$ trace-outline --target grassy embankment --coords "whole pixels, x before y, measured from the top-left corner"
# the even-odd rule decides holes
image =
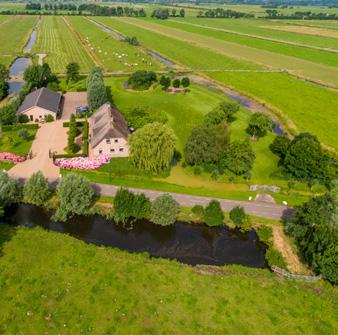
[[[37,16],[1,16],[0,31],[0,63],[6,65],[4,66],[9,66],[13,60],[13,59],[22,54],[25,45],[29,38],[29,35],[35,24],[37,20]]]
[[[47,62],[51,67],[52,71],[59,73],[65,73],[67,64],[71,62],[77,62],[80,66],[80,71],[85,72],[89,72],[94,65],[94,63],[89,54],[81,44],[81,43],[73,31],[68,27],[66,20],[62,17],[46,16],[41,18],[42,22],[38,30],[38,35],[37,40],[33,48],[32,53],[48,54],[44,61]]]
[[[336,310],[337,306],[337,290],[323,282],[314,284],[285,280],[265,270],[250,269],[237,266],[227,266],[214,269],[203,267],[194,268],[172,261],[148,258],[144,255],[131,254],[114,249],[89,245],[64,235],[39,229],[13,228],[2,226],[0,230],[1,241],[0,286],[1,299],[0,310],[0,332],[6,334],[33,334],[51,332],[66,334],[160,334],[174,333],[197,334],[278,334],[282,333],[333,334],[337,328]]]
[[[143,49],[118,40],[108,32],[104,31],[84,17],[69,17],[67,19],[79,35],[83,44],[91,54],[107,72],[114,71],[123,71],[150,70],[158,70],[161,66],[154,58],[145,53]]]
[[[243,179],[238,177],[233,184],[228,182],[229,175],[223,176],[217,181],[211,179],[210,174],[194,175],[193,169],[183,168],[180,164],[174,167],[168,177],[150,175],[136,170],[127,159],[114,159],[111,163],[93,171],[77,171],[94,181],[101,183],[109,183],[117,185],[190,194],[242,200],[247,200],[249,196],[255,196],[257,192],[248,192],[248,184]],[[183,153],[184,146],[194,126],[202,122],[203,116],[221,101],[226,100],[222,95],[199,85],[192,85],[189,92],[184,95],[171,95],[163,91],[158,87],[153,90],[142,92],[131,91],[123,89],[123,84],[126,78],[106,78],[106,83],[110,88],[114,102],[121,111],[126,111],[136,105],[148,107],[156,110],[160,109],[168,115],[168,125],[174,130],[177,137],[177,149]],[[250,184],[258,183],[269,184],[273,183],[281,186],[286,190],[288,182],[281,177],[277,164],[278,159],[268,148],[274,137],[271,132],[269,135],[257,142],[252,143],[256,155],[256,159]],[[247,135],[245,131],[249,118],[251,114],[243,109],[236,114],[236,120],[230,125],[230,134],[231,140],[244,139]],[[291,204],[298,204],[306,199],[294,190],[290,194],[286,191],[283,194],[273,194],[278,202],[286,199]],[[303,185],[298,185],[302,191],[310,191]]]
[[[308,131],[316,135],[321,141],[337,150],[338,144],[335,134],[336,125],[338,121],[336,112],[338,96],[336,92],[299,80],[285,74],[275,73],[253,73],[223,72],[215,73],[211,72],[204,74],[214,79],[259,100],[268,105],[279,117],[283,123],[295,125],[298,131]],[[125,34],[133,34],[137,36],[142,44],[180,63],[194,68],[205,69],[248,69],[254,64],[240,62],[229,58],[225,58],[218,54],[207,49],[194,46],[154,32],[140,28],[119,20],[107,18],[99,18],[107,25]],[[175,44],[176,48],[169,48]],[[206,64],[205,59],[210,59]]]

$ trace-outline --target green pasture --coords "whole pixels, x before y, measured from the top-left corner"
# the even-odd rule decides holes
[[[38,35],[37,40],[33,48],[32,53],[36,53],[47,54],[47,57],[43,60],[50,65],[53,71],[57,73],[65,73],[67,64],[71,62],[77,62],[80,66],[80,71],[85,72],[89,72],[94,65],[94,63],[90,56],[86,51],[79,39],[71,29],[67,23],[67,18],[54,16],[46,16],[42,17],[40,26],[38,30]]]
[[[133,18],[120,18],[117,20],[122,20],[133,25],[137,28],[143,28],[152,32],[155,31],[161,35],[185,42],[211,51],[225,56],[250,62],[276,70],[286,70],[293,74],[323,83],[326,83],[331,86],[338,87],[338,68],[330,67],[324,65],[311,62],[297,58],[274,53],[268,51],[247,46],[197,34],[166,26],[165,27],[157,21],[141,20]]]
[[[141,44],[148,48],[161,54],[165,57],[169,59],[177,62],[181,65],[195,69],[206,69],[213,70],[217,69],[221,70],[226,69],[242,69],[249,70],[262,69],[261,66],[241,60],[235,59],[216,53],[211,50],[193,45],[177,39],[162,35],[154,31],[150,31],[127,23],[126,21],[115,18],[97,17],[94,19],[117,31],[125,35],[137,37]],[[143,21],[139,20],[141,25]]]
[[[2,134],[2,138],[0,140],[0,152],[10,152],[18,155],[25,156],[28,154],[33,141],[37,130],[35,129],[27,129],[29,136],[27,140],[23,139],[19,135],[20,126],[15,129],[11,130],[3,130]]]
[[[84,17],[69,17],[67,19],[81,37],[81,41],[94,56],[94,58],[98,60],[101,66],[107,71],[125,71],[148,70],[157,70],[160,68],[160,64],[152,57],[146,53],[143,49],[118,40],[108,32],[104,31]]]
[[[196,23],[189,23],[183,20],[165,20],[160,23],[169,27],[180,29],[194,33],[200,34],[204,36],[216,38],[222,40],[239,44],[276,53],[276,58],[280,54],[297,58],[334,67],[338,67],[338,60],[337,53],[319,50],[277,42],[275,42],[258,38],[240,35],[237,33],[231,33],[220,30],[223,28],[215,28],[206,26],[202,27],[193,25]]]
[[[337,111],[338,97],[338,93],[300,80],[296,80],[288,75],[280,73],[219,73],[210,73],[209,76],[223,83],[227,86],[233,87],[237,90],[254,97],[266,103],[271,107],[280,111],[287,119],[291,119],[293,124],[296,126],[299,132],[307,131],[317,136],[320,141],[338,150],[338,139],[336,133],[338,126],[338,116]]]
[[[226,266],[215,269],[206,268],[198,273],[198,268],[163,259],[152,259],[143,254],[132,254],[115,249],[91,245],[59,233],[45,231],[40,228],[12,228],[1,224],[0,229],[1,242],[0,285],[1,302],[0,307],[0,332],[6,334],[23,334],[27,335],[51,333],[65,334],[239,334],[333,334],[337,328],[337,289],[323,282],[307,283],[288,280],[262,269],[252,269],[239,266]]]
[[[0,63],[9,66],[13,60],[15,58],[22,53],[25,45],[28,41],[30,34],[37,20],[37,16],[1,16],[0,23]]]

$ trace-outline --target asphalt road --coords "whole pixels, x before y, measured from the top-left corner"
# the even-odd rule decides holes
[[[136,194],[139,193],[143,193],[151,200],[153,200],[160,195],[167,193],[171,194],[180,205],[183,206],[191,207],[195,205],[199,205],[206,206],[210,201],[214,199],[219,201],[223,210],[229,212],[234,207],[239,205],[245,208],[246,213],[256,216],[278,220],[287,218],[294,211],[291,207],[279,205],[274,203],[263,202],[247,201],[225,200],[227,199],[214,198],[175,193],[133,188],[127,188],[132,192]],[[120,186],[109,185],[105,184],[92,184],[96,194],[108,196],[114,196]]]

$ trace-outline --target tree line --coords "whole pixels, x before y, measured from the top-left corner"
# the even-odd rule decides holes
[[[338,15],[333,13],[332,14],[326,13],[316,13],[309,11],[298,11],[294,13],[290,14],[284,14],[279,12],[275,9],[267,9],[266,12],[268,16],[267,15],[268,18],[279,19],[285,19],[306,20],[338,20]]]
[[[197,16],[197,17],[204,18],[202,17],[211,18],[250,18],[254,17],[254,15],[249,13],[245,13],[228,9],[221,8],[217,8],[215,9],[211,9],[204,11],[200,11]]]
[[[169,9],[165,8],[160,8],[154,10],[151,15],[152,18],[161,19],[167,19],[170,17],[185,17],[185,12],[184,8],[181,8],[178,12],[175,8],[170,11]]]

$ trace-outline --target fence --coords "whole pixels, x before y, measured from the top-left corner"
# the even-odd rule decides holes
[[[321,280],[321,276],[314,276],[302,275],[292,274],[285,270],[278,267],[274,265],[272,265],[271,268],[271,270],[282,275],[292,279],[296,279],[308,281],[312,281],[314,282],[319,280],[320,278]]]

